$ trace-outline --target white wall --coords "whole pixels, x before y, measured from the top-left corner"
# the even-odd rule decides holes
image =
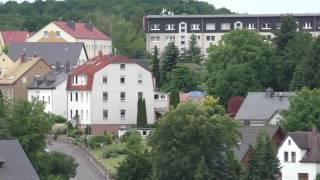
[[[112,52],[112,41],[110,40],[100,40],[82,39],[78,39],[75,41],[79,42],[83,42],[85,46],[89,59],[90,59],[98,55],[98,53],[100,50],[104,53],[102,54],[111,54]]]
[[[91,101],[92,107],[92,111],[91,115],[93,123],[98,124],[136,124],[137,110],[138,92],[143,92],[143,96],[146,101],[147,115],[148,123],[150,124],[154,123],[154,89],[152,77],[151,73],[140,66],[136,64],[126,64],[125,70],[120,70],[120,64],[111,64],[94,74],[94,81],[92,91],[92,97]],[[124,120],[120,119],[120,110],[125,108],[126,112],[126,117]],[[125,102],[120,101],[120,92],[126,92],[126,98]],[[103,120],[103,109],[108,110],[108,120]],[[103,101],[103,92],[108,92],[108,101],[106,102]],[[108,82],[105,86],[102,81],[104,75],[108,76]],[[138,84],[138,74],[141,74],[143,80],[142,84]],[[125,84],[120,84],[120,76],[125,76]]]
[[[91,114],[90,116],[91,110],[91,92],[89,91],[68,91],[68,98],[67,96],[68,102],[68,120],[72,120],[70,111],[72,110],[72,116],[74,117],[76,113],[76,110],[78,110],[78,114],[80,119],[80,124],[91,124]],[[78,93],[78,99],[76,102],[76,93]],[[71,97],[69,96],[72,96],[72,100],[71,102]],[[81,110],[82,112],[82,117],[81,114]]]
[[[53,93],[52,89],[28,89],[28,101],[32,101],[32,98],[35,98],[40,101],[44,101],[45,103],[45,109],[44,111],[49,113],[54,113],[53,110],[53,106],[52,101]]]
[[[301,150],[295,143],[292,139],[291,137],[287,137],[281,146],[278,151],[277,157],[279,158],[281,166],[282,180],[298,180],[298,173],[308,173],[309,175],[309,180],[315,180],[316,174],[318,172],[320,172],[316,170],[319,169],[319,165],[318,165],[314,163],[301,163],[299,162],[302,158],[306,152],[305,150]],[[292,161],[291,152],[296,152],[296,162],[290,162]],[[284,152],[288,152],[289,161],[288,162],[284,162]],[[291,145],[289,145],[289,140],[291,141]]]

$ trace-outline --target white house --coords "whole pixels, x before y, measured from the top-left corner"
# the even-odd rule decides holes
[[[278,152],[277,157],[279,158],[281,165],[281,172],[282,180],[316,180],[316,174],[320,172],[320,135],[315,129],[310,132],[292,132],[288,133],[288,135],[284,140],[280,146]]]
[[[47,25],[27,39],[27,42],[80,42],[84,43],[86,49],[88,54],[88,57],[91,58],[97,55],[100,50],[105,54],[111,54],[112,50],[112,42],[111,38],[100,31],[89,22],[85,23],[81,22],[67,21],[53,21]]]
[[[47,74],[43,76],[34,78],[33,82],[29,85],[28,90],[28,100],[31,101],[34,99],[45,102],[45,112],[51,113],[62,116],[62,117],[67,118],[67,93],[66,88],[68,73],[70,70],[70,65],[67,64],[64,68],[59,68],[58,66]]]
[[[155,93],[154,80],[151,72],[134,61],[124,56],[117,55],[112,57],[99,53],[99,55],[82,65],[72,70],[68,78],[67,88],[68,94],[68,119],[78,124],[83,128],[89,125],[93,134],[103,133],[105,131],[117,133],[120,128],[126,128],[136,124],[137,110],[137,105],[138,97],[141,96],[146,100],[147,120],[149,125],[155,123],[155,107],[160,108],[161,102],[155,102],[159,100],[159,94],[156,95],[157,100],[155,100]],[[160,100],[164,101],[167,96],[163,97],[160,94]],[[165,107],[168,103],[162,103]]]

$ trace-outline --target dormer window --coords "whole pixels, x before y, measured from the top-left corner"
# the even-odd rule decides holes
[[[255,24],[253,23],[248,23],[247,26],[248,29],[256,29],[255,26]]]
[[[200,30],[200,24],[191,24],[191,30]]]
[[[160,24],[151,24],[150,30],[160,30]]]
[[[312,29],[312,25],[311,22],[305,22],[303,28],[304,29]]]
[[[234,29],[241,29],[242,27],[242,23],[240,21],[236,21],[238,22],[235,22],[234,27]]]
[[[271,29],[271,24],[269,23],[263,23],[262,26],[263,31],[264,30],[268,30]]]
[[[175,30],[175,24],[166,24],[165,28],[166,26],[166,30]]]

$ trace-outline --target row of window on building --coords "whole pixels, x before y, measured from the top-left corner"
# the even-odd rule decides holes
[[[50,104],[51,102],[51,97],[49,96],[45,97],[47,96],[42,96],[41,102],[42,101],[46,103],[46,104]],[[40,96],[39,95],[33,96],[32,94],[31,98],[32,100],[36,100],[40,101]]]
[[[239,21],[238,21],[234,23],[234,29],[246,28],[251,29],[256,29],[257,25],[256,23],[243,23]],[[211,31],[215,31],[216,29],[216,23],[206,23],[205,26],[205,30]],[[193,31],[197,31],[201,30],[201,25],[200,23],[190,24],[190,30]],[[231,23],[221,23],[220,25],[220,29],[223,30],[231,30]],[[271,30],[272,28],[272,24],[270,23],[262,23],[261,25],[261,29],[264,30]],[[176,30],[175,28],[176,24],[166,24],[165,26],[165,30],[168,31],[172,31]],[[152,31],[159,31],[160,29],[160,24],[151,24],[150,29]],[[312,29],[312,22],[304,22],[302,29]],[[180,22],[179,27],[180,32],[186,32],[186,23],[181,23]],[[281,25],[281,23],[276,23],[276,29],[280,29]],[[320,20],[318,23],[318,29],[320,29]],[[299,24],[298,21],[297,24]]]
[[[161,38],[159,35],[154,35],[156,36],[150,36],[151,43],[152,42],[160,42]],[[165,39],[168,42],[175,42],[176,39],[175,36],[166,36]],[[215,36],[211,35],[207,35],[206,37],[206,41],[211,42],[215,40]],[[180,44],[185,44],[186,40],[186,37],[184,36],[180,36],[180,39],[182,43]],[[197,39],[200,40],[201,38],[201,36],[197,36]]]
[[[89,114],[88,110],[81,110],[75,109],[77,110],[70,110],[70,119],[82,121],[84,120],[87,121],[88,119]],[[126,118],[126,111],[125,109],[121,109],[120,112],[120,118],[121,120],[125,120]],[[103,113],[102,111],[103,116],[103,120],[108,120],[108,116],[109,114],[107,109],[103,109]],[[78,121],[77,123],[79,123]]]

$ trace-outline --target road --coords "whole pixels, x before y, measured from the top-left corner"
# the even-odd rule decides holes
[[[77,173],[75,177],[71,179],[73,180],[105,180],[104,176],[102,174],[97,168],[97,167],[92,164],[85,155],[85,154],[76,147],[72,145],[63,143],[61,142],[55,142],[51,145],[47,147],[52,151],[57,151],[71,156],[76,160],[79,165],[77,169]]]

